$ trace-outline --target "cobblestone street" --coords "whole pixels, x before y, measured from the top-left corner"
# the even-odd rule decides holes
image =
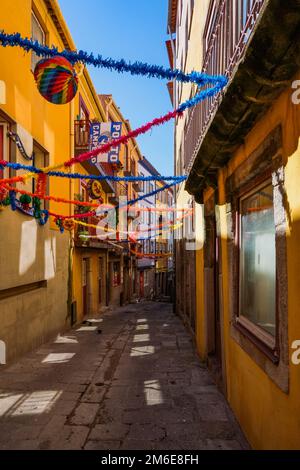
[[[170,304],[146,302],[128,306],[106,313],[97,319],[92,319],[31,353],[15,364],[1,370],[0,383],[0,445],[1,449],[156,449],[166,450],[195,449],[240,449],[248,447],[225,400],[214,384],[208,371],[201,366],[194,352],[192,343],[179,318],[174,315]]]

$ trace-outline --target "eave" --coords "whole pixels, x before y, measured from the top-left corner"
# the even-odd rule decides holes
[[[195,195],[198,201],[202,201],[202,194],[204,189],[215,182],[217,173],[229,160],[258,120],[262,117],[278,97],[290,84],[300,67],[300,2],[292,0],[270,0],[251,40],[243,59],[237,67],[224,94],[222,101],[214,116],[198,150],[197,155],[185,186],[186,190],[191,194]]]
[[[169,0],[168,11],[168,33],[175,33],[176,31],[176,22],[177,16],[178,0]]]

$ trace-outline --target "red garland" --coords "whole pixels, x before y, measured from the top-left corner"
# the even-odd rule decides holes
[[[68,167],[75,163],[79,163],[99,154],[103,153],[107,153],[111,148],[128,142],[131,138],[135,138],[142,134],[146,133],[153,127],[158,126],[167,122],[176,117],[181,117],[184,113],[177,110],[168,113],[160,118],[156,118],[150,122],[130,132],[126,135],[124,135],[117,139],[113,139],[113,140],[92,151],[81,154],[80,156],[71,158],[71,159],[63,164]]]
[[[38,194],[41,198],[45,195],[46,191],[47,179],[47,174],[41,173],[39,173],[37,179],[37,183],[36,194]]]

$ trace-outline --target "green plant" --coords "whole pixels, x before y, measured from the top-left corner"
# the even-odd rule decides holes
[[[84,214],[90,212],[92,208],[90,207],[92,206],[85,206],[77,205],[77,203],[74,207],[76,215],[77,214]],[[85,202],[84,199],[83,195],[79,194],[74,194],[75,200],[82,202]]]

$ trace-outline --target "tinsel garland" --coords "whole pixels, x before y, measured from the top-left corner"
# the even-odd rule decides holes
[[[186,176],[163,176],[159,175],[143,176],[127,176],[99,175],[90,175],[78,173],[69,173],[53,171],[50,171],[46,173],[41,169],[31,165],[26,165],[18,163],[13,163],[3,160],[0,163],[0,167],[4,167],[11,168],[15,170],[25,170],[37,174],[46,174],[49,176],[60,177],[72,179],[83,179],[101,181],[130,182],[135,182],[142,181],[140,182],[151,181],[159,182],[162,181],[174,181],[179,180],[186,179]],[[3,182],[16,182],[11,179],[7,179]],[[0,179],[0,184],[4,181]],[[16,180],[20,182],[20,179]]]
[[[226,76],[213,76],[193,71],[187,74],[177,69],[172,69],[137,61],[133,62],[127,62],[123,59],[117,60],[110,58],[104,58],[99,54],[96,58],[93,53],[89,53],[81,50],[77,51],[73,51],[67,50],[59,51],[57,47],[53,46],[51,48],[41,44],[37,41],[22,37],[20,33],[9,34],[2,31],[0,33],[0,42],[3,47],[20,47],[28,52],[33,51],[40,57],[47,57],[62,56],[72,63],[81,62],[85,64],[116,71],[119,73],[129,73],[132,75],[138,75],[145,76],[149,78],[155,78],[179,81],[183,83],[194,83],[201,87],[207,84],[218,84],[225,86],[227,82]]]
[[[3,184],[6,189],[11,190],[17,192],[21,194],[26,194],[32,197],[39,197],[45,200],[51,200],[57,202],[65,203],[84,206],[91,207],[99,207],[99,204],[96,203],[84,202],[77,200],[70,200],[63,198],[52,196],[45,196],[47,195],[39,196],[41,195],[17,188],[15,188],[1,182],[4,180],[0,180],[0,184]],[[143,195],[139,197],[128,201],[124,204],[118,205],[112,208],[103,210],[107,210],[121,208],[131,205],[150,196],[154,195],[158,193],[174,186],[184,181],[185,177],[181,177],[183,178],[169,184],[163,186],[153,191]]]
[[[3,47],[10,46],[17,46],[22,48],[27,51],[33,50],[38,56],[51,57],[59,55],[63,56],[72,63],[81,62],[87,64],[91,64],[97,67],[102,67],[114,70],[120,73],[128,72],[134,75],[142,75],[151,78],[155,77],[160,79],[175,80],[185,83],[194,83],[201,87],[208,85],[213,85],[212,88],[202,90],[191,99],[183,103],[175,110],[144,125],[117,139],[111,141],[97,149],[72,158],[64,163],[66,167],[84,161],[102,153],[108,152],[111,147],[126,143],[131,139],[147,132],[153,127],[161,125],[176,117],[181,116],[185,110],[194,106],[205,99],[213,96],[222,90],[226,85],[228,81],[226,77],[222,76],[212,76],[194,71],[188,74],[176,69],[172,69],[140,62],[129,63],[124,60],[115,60],[111,58],[104,59],[100,55],[96,58],[91,54],[81,51],[71,51],[65,50],[60,53],[56,47],[50,48],[27,38],[22,38],[19,33],[9,34],[2,31],[0,34],[0,42]],[[48,171],[54,168],[58,168],[63,166],[63,164],[49,167]]]

